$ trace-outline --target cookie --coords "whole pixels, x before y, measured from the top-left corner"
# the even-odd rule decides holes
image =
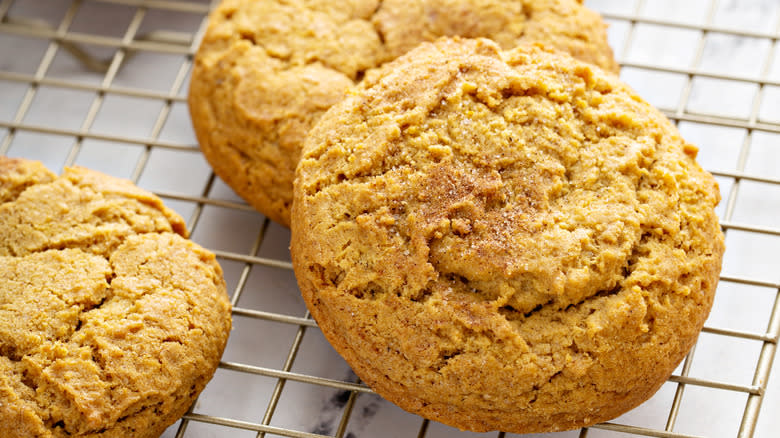
[[[295,167],[299,159],[302,144],[309,130],[329,107],[343,98],[347,90],[359,82],[377,66],[396,58],[421,42],[447,35],[491,38],[507,49],[525,42],[540,42],[549,47],[567,52],[614,72],[618,69],[606,40],[605,25],[598,14],[587,9],[577,0],[526,0],[518,1],[478,0],[357,0],[336,2],[329,0],[262,1],[244,0],[224,0],[210,17],[209,25],[195,59],[189,93],[189,107],[194,128],[202,150],[215,172],[244,199],[272,220],[288,225]]]
[[[526,47],[504,52],[490,40],[444,40],[422,45],[383,68],[376,77],[325,114],[309,134],[297,172],[292,213],[292,259],[299,286],[310,311],[328,340],[372,389],[404,409],[464,430],[526,433],[573,429],[613,418],[645,401],[661,386],[694,343],[712,304],[724,249],[723,236],[713,209],[720,199],[716,181],[695,162],[696,148],[683,140],[673,124],[616,77],[570,57]]]
[[[159,198],[125,181],[82,168],[67,168],[59,178],[38,162],[0,157],[0,436],[9,438],[52,437],[156,437],[183,415],[217,369],[231,326],[230,307],[222,274],[213,254],[186,239],[187,231],[182,218],[164,206]]]

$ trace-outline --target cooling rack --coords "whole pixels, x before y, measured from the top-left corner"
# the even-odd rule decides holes
[[[197,149],[186,109],[186,91],[193,56],[214,2],[190,0],[0,0],[0,154],[38,159],[54,170],[76,163],[131,180],[159,195],[188,220],[193,239],[215,252],[225,272],[233,305],[234,330],[216,375],[184,418],[164,432],[165,438],[226,437],[509,437],[503,433],[477,434],[458,431],[401,411],[362,385],[323,338],[298,294],[288,252],[289,232],[255,212],[213,175]],[[718,178],[724,200],[718,208],[728,247],[714,309],[696,346],[659,392],[642,406],[610,422],[579,430],[548,435],[555,438],[629,436],[674,437],[777,437],[780,433],[780,376],[770,380],[780,329],[780,62],[780,3],[775,0],[632,0],[592,0],[587,5],[601,12],[610,24],[609,39],[622,66],[621,76],[676,123],[685,138],[701,147],[699,161]]]

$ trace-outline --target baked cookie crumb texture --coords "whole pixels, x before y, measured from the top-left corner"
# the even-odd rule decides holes
[[[183,415],[215,371],[230,329],[230,307],[221,270],[212,254],[186,239],[185,222],[153,195],[125,181],[82,168],[67,168],[59,178],[38,162],[0,157],[0,436],[9,438],[52,437],[156,437]]]
[[[218,175],[250,204],[273,220],[288,226],[294,174],[303,142],[309,130],[323,113],[374,68],[401,55],[421,42],[448,35],[492,38],[507,49],[519,44],[537,42],[616,72],[618,68],[607,43],[605,25],[598,14],[585,8],[578,0],[528,0],[507,2],[496,0],[354,0],[350,1],[308,0],[283,1],[223,0],[210,17],[209,25],[194,62],[189,98],[189,107],[194,128],[203,153]]]
[[[325,115],[309,135],[297,173],[292,221],[292,257],[300,288],[313,315],[328,339],[367,384],[402,408],[459,428],[477,431],[498,430],[522,433],[571,429],[613,418],[645,401],[661,386],[695,341],[712,304],[725,245],[714,210],[720,196],[714,179],[695,162],[696,148],[684,141],[671,123],[615,77],[571,58],[528,47],[505,52],[488,40],[443,40],[419,47],[383,68],[374,78]]]

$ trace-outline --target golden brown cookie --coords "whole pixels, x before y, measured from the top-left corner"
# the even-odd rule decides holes
[[[673,124],[612,75],[577,60],[527,47],[505,52],[488,40],[444,40],[420,46],[382,69],[375,78],[325,114],[309,134],[297,172],[292,218],[292,259],[300,288],[312,314],[328,339],[369,386],[404,409],[453,426],[476,431],[501,430],[522,433],[571,429],[613,418],[651,397],[693,345],[712,304],[724,246],[714,208],[720,198],[715,180],[695,162],[696,148],[683,140]]]
[[[374,68],[401,55],[421,42],[447,35],[491,38],[507,49],[526,42],[540,42],[551,48],[564,51],[614,72],[618,69],[606,40],[605,25],[598,14],[585,8],[579,0],[357,0],[343,1],[321,0],[224,0],[211,16],[208,28],[195,60],[189,95],[190,113],[201,149],[217,174],[250,204],[273,220],[288,226],[294,174],[303,142],[310,128],[329,107],[343,98],[346,91]]]
[[[215,372],[231,327],[230,309],[221,270],[213,254],[186,239],[187,233],[183,219],[163,205],[157,197],[125,181],[82,168],[68,168],[59,178],[38,162],[0,157],[0,436],[5,438],[110,437],[156,438],[185,412]]]

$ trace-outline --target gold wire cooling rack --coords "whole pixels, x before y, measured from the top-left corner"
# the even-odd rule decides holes
[[[38,159],[54,169],[77,163],[128,179],[156,193],[186,218],[194,240],[214,250],[222,264],[231,293],[235,328],[216,376],[183,419],[165,432],[165,437],[234,437],[271,435],[293,437],[429,437],[511,436],[503,433],[475,434],[460,432],[406,413],[385,402],[357,380],[345,363],[330,349],[299,298],[287,249],[289,232],[254,212],[213,175],[199,154],[186,111],[187,80],[212,2],[192,0],[0,0],[0,154]],[[724,200],[718,210],[728,245],[715,307],[696,347],[652,400],[614,421],[549,437],[651,436],[656,437],[780,437],[780,381],[769,382],[780,330],[780,121],[780,3],[775,0],[650,0],[591,0],[587,5],[601,11],[610,25],[610,41],[623,68],[621,76],[676,123],[685,137],[701,147],[700,162],[719,179]]]

